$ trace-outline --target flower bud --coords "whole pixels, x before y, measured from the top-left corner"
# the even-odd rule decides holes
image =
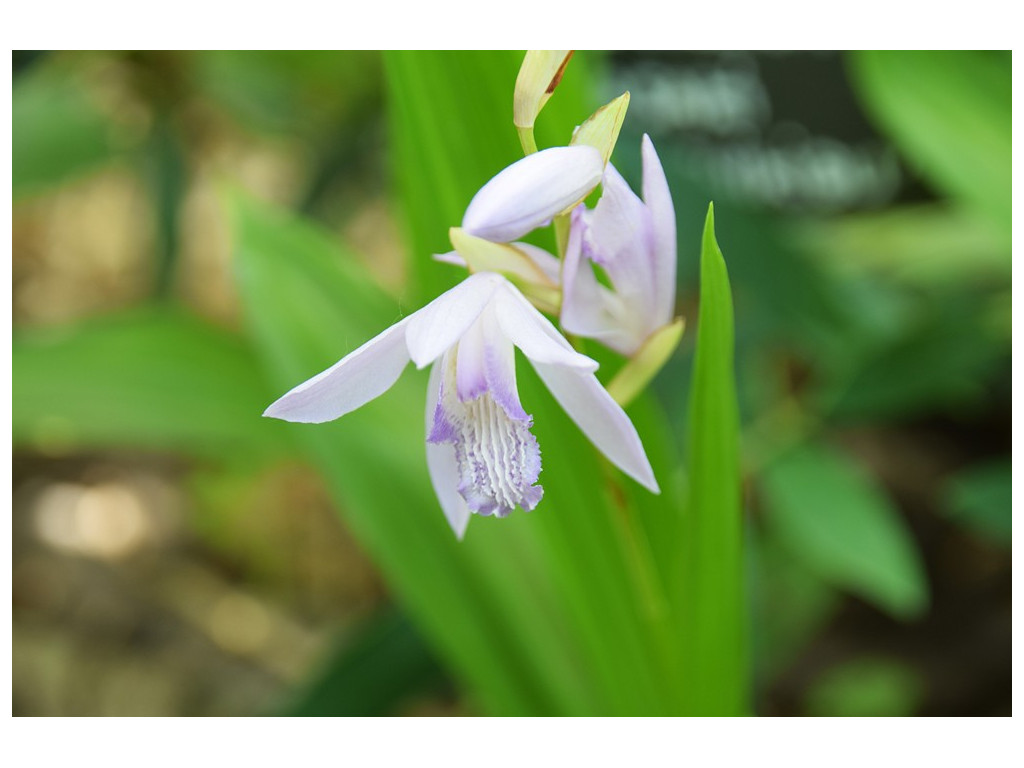
[[[467,207],[461,227],[469,234],[494,242],[510,242],[547,223],[554,217],[569,210],[586,197],[601,182],[604,166],[599,151],[591,146],[555,147],[531,154],[502,170],[479,190]]]
[[[515,84],[513,112],[513,123],[518,128],[532,128],[537,116],[559,83],[573,51],[527,51]]]

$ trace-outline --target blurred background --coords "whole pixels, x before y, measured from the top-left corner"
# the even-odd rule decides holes
[[[227,196],[237,190],[316,222],[388,291],[398,296],[428,254],[413,252],[399,199],[397,125],[405,105],[389,85],[397,70],[374,52],[13,52],[13,708],[17,715],[487,714],[438,660],[346,524],[327,486],[282,426],[258,418],[280,390],[246,331]],[[755,712],[766,715],[1009,715],[1011,666],[1010,53],[620,52],[576,54],[565,79],[586,68],[591,109],[628,89],[631,104],[614,161],[637,189],[640,135],[650,133],[665,166],[677,208],[680,239],[679,308],[696,319],[698,234],[711,198],[734,292],[742,421]],[[653,386],[679,420],[695,340],[691,332]],[[510,141],[513,70],[506,88]]]

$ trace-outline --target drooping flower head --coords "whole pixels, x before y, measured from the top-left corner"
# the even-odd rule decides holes
[[[540,449],[530,430],[533,421],[520,404],[515,376],[514,348],[520,348],[550,391],[578,427],[615,465],[655,493],[658,487],[636,431],[629,419],[592,374],[598,364],[575,351],[547,319],[536,310],[508,280],[498,274],[481,272],[467,279],[274,402],[263,415],[296,422],[323,422],[338,418],[385,392],[394,384],[410,360],[419,368],[433,364],[428,386],[426,417],[428,467],[435,492],[453,530],[461,539],[471,514],[506,516],[516,507],[533,510],[544,492],[537,482],[541,467]]]

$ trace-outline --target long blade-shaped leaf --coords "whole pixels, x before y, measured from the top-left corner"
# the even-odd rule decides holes
[[[681,658],[684,711],[691,715],[738,715],[747,712],[747,695],[742,540],[737,400],[735,388],[733,314],[729,280],[725,262],[715,238],[713,209],[709,209],[704,232],[701,260],[700,305],[690,407],[689,441],[689,503],[681,525],[681,579],[676,597],[681,627]]]
[[[288,444],[283,426],[251,418],[272,392],[254,355],[239,338],[176,309],[146,308],[104,316],[72,327],[18,331],[15,335],[12,358],[13,380],[13,442],[38,447],[142,448],[182,451],[192,455],[237,458],[279,454]]]

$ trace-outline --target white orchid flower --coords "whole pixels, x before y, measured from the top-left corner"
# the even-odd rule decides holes
[[[531,430],[532,420],[520,404],[515,375],[514,346],[524,353],[552,394],[589,440],[617,466],[654,493],[659,489],[638,435],[628,417],[592,374],[598,364],[577,352],[507,279],[495,273],[481,272],[470,277],[274,402],[263,415],[295,422],[319,423],[339,418],[387,391],[396,381],[411,359],[419,369],[432,364],[426,403],[427,463],[433,486],[446,517],[457,536],[462,538],[471,513],[505,517],[517,506],[531,511],[542,498],[543,488],[536,484],[541,468],[540,450]]]
[[[607,166],[602,183],[602,195],[593,211],[581,205],[574,209],[562,274],[561,324],[566,331],[583,337],[592,338],[621,353],[632,356],[659,330],[673,325],[676,277],[676,224],[673,204],[664,171],[650,138],[645,134],[642,141],[643,199],[638,198],[611,164]],[[599,282],[591,265],[602,268],[612,284],[611,290]]]

